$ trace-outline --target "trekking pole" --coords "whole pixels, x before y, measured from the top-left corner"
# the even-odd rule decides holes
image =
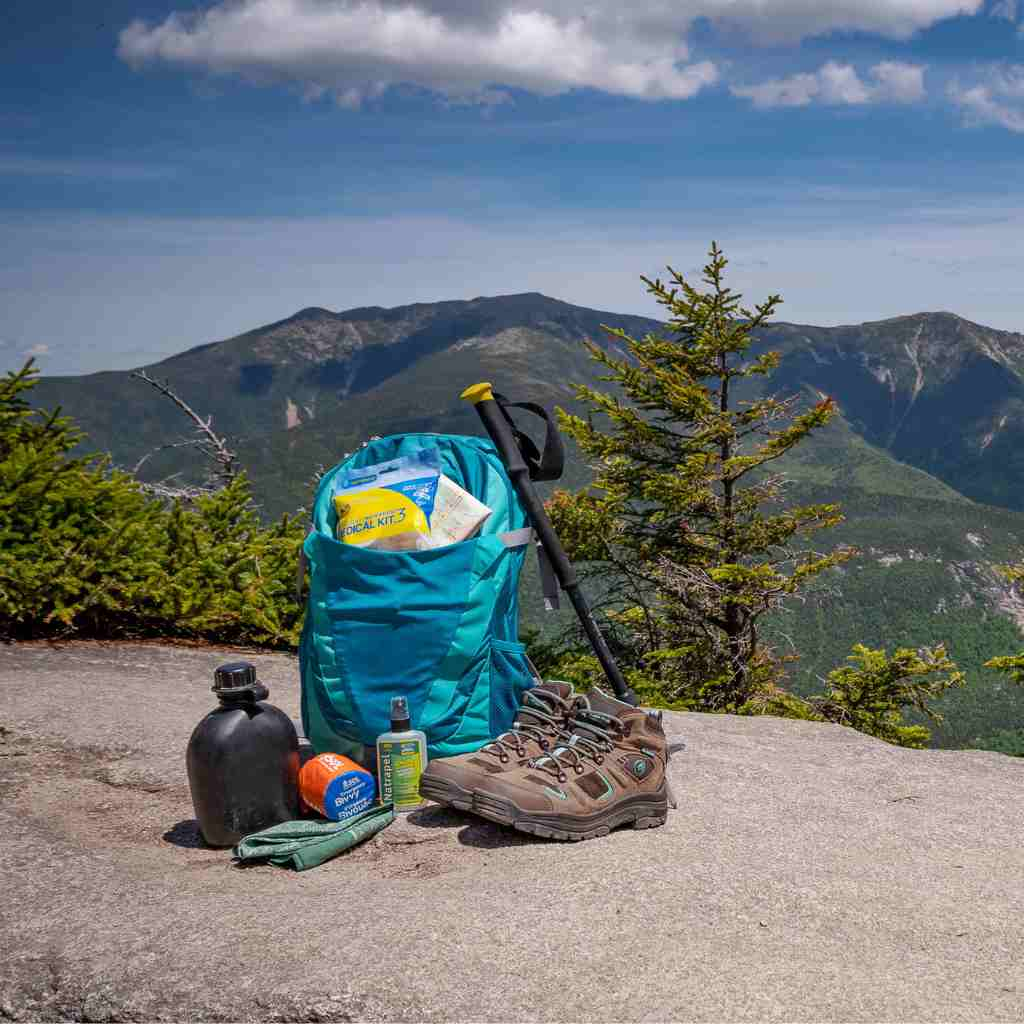
[[[617,698],[633,706],[638,705],[638,699],[623,677],[582,593],[574,570],[558,538],[529,476],[529,469],[515,440],[511,427],[495,397],[490,383],[479,383],[466,389],[460,397],[473,403],[486,431],[496,446],[513,484],[522,501],[558,581],[560,589],[568,595],[603,671]]]

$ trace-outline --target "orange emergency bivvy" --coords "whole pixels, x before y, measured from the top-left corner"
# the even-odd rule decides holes
[[[299,775],[299,792],[304,804],[328,818],[334,820],[341,820],[368,809],[376,800],[376,783],[372,774],[354,761],[342,754],[324,753],[308,761],[302,768]]]

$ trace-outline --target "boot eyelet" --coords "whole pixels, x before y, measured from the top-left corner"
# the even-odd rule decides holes
[[[605,759],[603,755],[599,754],[595,758],[597,765],[602,765]]]
[[[576,765],[574,768],[576,774],[582,774],[585,770],[584,766],[580,765]]]
[[[558,777],[558,781],[564,784],[567,780],[567,776],[563,773],[559,773]]]
[[[502,764],[508,763],[510,759],[508,755],[503,753],[500,757],[500,760]]]

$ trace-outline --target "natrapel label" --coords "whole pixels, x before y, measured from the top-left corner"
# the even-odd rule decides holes
[[[403,807],[418,806],[422,801],[419,791],[420,778],[422,771],[422,766],[418,742],[414,740],[379,740],[381,772],[380,785],[382,803],[393,802],[396,810]]]

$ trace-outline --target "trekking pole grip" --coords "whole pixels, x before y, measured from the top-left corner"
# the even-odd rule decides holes
[[[494,397],[491,383],[479,383],[464,390],[460,398],[472,402],[488,434],[495,445],[513,483],[517,484],[516,476],[529,470],[516,442],[511,427],[503,415],[497,401]],[[528,500],[523,498],[532,516],[533,511]]]
[[[581,590],[574,570],[558,538],[529,476],[529,469],[517,444],[510,424],[495,397],[490,383],[479,383],[464,390],[460,398],[473,403],[487,433],[497,448],[513,485],[520,497],[561,588],[569,598],[608,681],[619,699],[634,706],[638,705],[638,699],[626,682],[612,655]]]

